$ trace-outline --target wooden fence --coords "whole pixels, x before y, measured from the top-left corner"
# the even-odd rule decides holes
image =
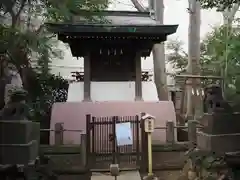
[[[176,139],[174,138],[176,137],[175,130],[178,129],[185,129],[188,134],[188,142],[190,146],[196,144],[197,135],[197,129],[199,129],[203,128],[201,125],[200,127],[196,121],[188,121],[188,124],[185,126],[178,126],[173,123],[175,122],[169,121],[167,123],[166,121],[166,126],[156,127],[155,126],[155,130],[165,130],[166,132],[166,143],[170,143],[172,144],[177,143]],[[86,135],[84,133],[83,135],[83,130],[77,130],[65,129],[63,123],[56,123],[54,129],[41,129],[41,132],[54,132],[54,144],[57,145],[62,145],[64,144],[63,140],[64,134],[64,132],[79,132],[79,133],[81,136],[81,141],[83,141]]]
[[[170,121],[166,122],[166,127],[155,127],[155,130],[166,130],[166,143],[171,144],[178,143],[175,140],[176,135],[175,134],[176,131],[174,130],[180,129],[184,130],[185,129],[188,135],[188,140],[189,146],[190,148],[194,146],[196,144],[197,140],[197,129],[202,129],[203,127],[204,126],[200,126],[197,121],[188,121],[187,125],[185,126],[178,126],[173,123],[175,122]]]
[[[57,145],[61,145],[65,144],[63,142],[64,132],[80,132],[78,133],[82,134],[83,130],[79,130],[67,129],[64,128],[64,123],[57,123],[56,122],[55,127],[54,129],[42,129],[39,131],[44,132],[54,132],[54,144]]]

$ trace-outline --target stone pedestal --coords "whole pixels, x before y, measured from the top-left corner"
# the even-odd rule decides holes
[[[218,112],[220,113],[204,114],[204,115],[202,119],[200,119],[200,123],[204,126],[204,129],[202,131],[205,133],[217,135],[218,134],[219,134],[240,133],[240,113],[222,113]]]
[[[216,153],[220,153],[231,152],[240,150],[240,143],[237,142],[240,142],[240,133],[236,134],[227,134],[213,135],[202,132],[198,132],[197,135],[197,142],[198,148],[202,150],[216,152]]]
[[[240,120],[240,114],[238,113],[229,114],[227,113],[222,113],[218,112],[220,113],[207,114],[206,113],[200,121],[200,122],[204,127],[202,130],[197,132],[197,144],[198,148],[205,151],[209,151],[219,153],[221,154],[227,152],[239,151],[240,149],[240,123],[239,118]]]
[[[25,164],[25,165],[32,161],[33,161],[37,158],[38,154],[38,147],[39,149],[38,141],[34,140],[32,140],[32,141],[26,144],[0,144],[0,164]]]
[[[15,120],[17,121],[0,121],[0,130],[1,134],[0,143],[0,164],[27,164],[31,161],[35,160],[38,155],[39,144],[40,134],[40,124],[38,123],[25,120],[19,120],[21,121]]]

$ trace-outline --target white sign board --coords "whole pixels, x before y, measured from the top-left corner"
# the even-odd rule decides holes
[[[145,132],[149,133],[153,133],[154,131],[154,119],[153,118],[149,118],[144,120],[145,122],[144,121],[145,125],[144,124],[145,127]]]
[[[132,145],[133,143],[132,132],[131,127],[131,123],[129,122],[125,122],[127,123],[117,123],[116,126],[116,133],[117,145],[119,146],[128,145]]]

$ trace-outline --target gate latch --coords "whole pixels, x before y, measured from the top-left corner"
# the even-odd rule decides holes
[[[111,176],[116,176],[114,177],[119,176],[119,172],[120,174],[119,169],[119,164],[110,164],[110,172]]]

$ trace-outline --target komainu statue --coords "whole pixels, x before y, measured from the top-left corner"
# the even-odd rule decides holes
[[[16,89],[11,89],[11,95],[9,95],[10,99],[9,98],[8,102],[1,111],[0,114],[0,120],[26,120],[28,116],[28,108],[25,101],[26,101],[27,92],[21,88],[14,88]]]
[[[1,74],[0,83],[1,81],[0,88],[0,96],[1,94],[0,109],[1,109],[7,104],[10,99],[9,93],[12,89],[17,88],[23,88],[23,84],[22,79],[18,70],[16,66],[8,61],[9,60],[4,60],[0,53],[1,62],[2,60],[1,67]],[[9,56],[8,58],[10,58]]]
[[[223,97],[222,92],[221,86],[213,84],[208,86],[204,89],[204,94],[203,107],[204,113],[221,112],[232,112],[232,108]]]

